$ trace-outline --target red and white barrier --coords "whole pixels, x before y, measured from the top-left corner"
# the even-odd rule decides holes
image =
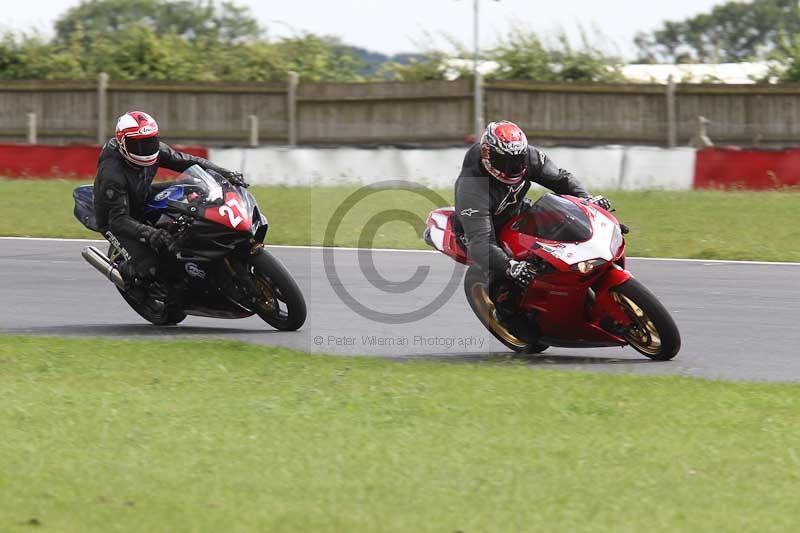
[[[720,149],[714,148],[697,151],[694,179],[694,188],[704,189],[711,188],[734,188],[756,190],[774,189],[784,187],[800,186],[800,148],[768,151],[762,150]]]
[[[664,149],[651,147],[603,146],[590,148],[550,147],[544,150],[557,165],[569,170],[583,181],[590,190],[682,190],[716,188],[731,188],[761,190],[800,185],[800,148],[773,151],[714,148],[699,151],[689,148]],[[242,171],[252,184],[298,186],[367,185],[386,180],[404,180],[439,188],[450,188],[458,175],[466,148],[424,149],[295,148],[277,147],[209,149],[197,147],[179,147],[184,151],[208,158],[225,167]],[[96,146],[60,146],[0,144],[0,176],[43,179],[60,178],[90,179],[94,177],[100,148]],[[159,177],[175,176],[171,171],[164,171]]]
[[[557,165],[570,171],[584,182],[590,190],[683,190],[717,188],[734,188],[758,190],[800,185],[800,148],[770,151],[712,148],[699,151],[688,147],[668,149],[640,146],[602,146],[593,148],[549,147],[543,150]],[[459,171],[466,148],[430,149],[287,148],[283,147],[263,147],[254,149],[210,149],[210,158],[225,166],[242,170],[251,182],[256,184],[309,185],[371,184],[384,180],[405,180],[441,188],[451,187]]]
[[[59,178],[87,178],[95,175],[100,148],[96,146],[59,146],[0,144],[0,175],[7,177],[17,177],[38,179]]]
[[[101,147],[84,145],[64,146],[0,144],[0,176],[4,177],[36,179],[93,179],[96,173],[97,164]],[[200,147],[187,147],[181,146],[177,149],[202,157],[208,157],[208,149]],[[172,171],[164,170],[159,172],[159,178],[167,178],[176,174]]]

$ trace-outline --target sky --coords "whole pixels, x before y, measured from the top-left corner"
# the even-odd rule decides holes
[[[426,34],[436,35],[447,34],[468,45],[472,45],[472,0],[235,0],[237,4],[250,6],[254,15],[267,27],[270,36],[278,37],[304,31],[338,36],[346,43],[388,54],[419,51],[418,43],[427,43]],[[541,33],[552,36],[563,29],[576,43],[580,27],[585,27],[593,36],[598,28],[605,37],[605,42],[593,41],[610,51],[632,58],[634,52],[633,37],[638,31],[652,30],[668,19],[679,20],[707,10],[724,0],[480,0],[482,47],[492,46],[498,35],[507,36],[512,23],[521,24]],[[51,31],[53,21],[70,7],[79,4],[78,0],[29,0],[13,3],[13,8],[0,10],[0,29],[22,30],[36,28],[45,33]]]

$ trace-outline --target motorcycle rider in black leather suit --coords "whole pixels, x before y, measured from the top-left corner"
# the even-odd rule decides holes
[[[609,210],[611,206],[606,198],[599,196],[592,198],[578,180],[569,172],[560,168],[541,151],[529,145],[525,134],[516,124],[507,121],[491,122],[485,130],[479,142],[470,147],[465,156],[460,174],[455,185],[455,231],[467,249],[469,258],[482,268],[488,277],[491,297],[496,305],[499,321],[519,332],[528,328],[526,319],[517,316],[514,287],[527,288],[535,273],[527,263],[511,259],[497,243],[496,235],[501,227],[511,218],[531,205],[525,196],[533,183],[540,184],[556,193],[585,198]]]
[[[158,124],[148,113],[133,111],[121,116],[117,123],[115,136],[104,145],[100,154],[94,186],[94,201],[97,223],[103,234],[117,249],[124,258],[119,269],[126,283],[131,285],[130,294],[139,297],[155,312],[162,310],[167,296],[165,286],[156,281],[158,254],[167,250],[174,240],[169,232],[140,222],[148,198],[167,187],[171,183],[152,184],[159,167],[181,172],[194,165],[217,172],[234,184],[246,185],[240,173],[222,168],[205,159],[175,150],[159,140]]]

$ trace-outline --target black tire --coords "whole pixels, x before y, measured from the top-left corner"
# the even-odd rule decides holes
[[[464,280],[464,287],[466,298],[472,310],[484,326],[497,340],[510,349],[517,353],[532,354],[540,353],[547,349],[549,345],[539,342],[527,342],[516,337],[498,322],[494,313],[494,304],[489,296],[486,277],[479,266],[473,265],[468,268]]]
[[[636,279],[631,278],[624,283],[611,289],[612,294],[625,312],[631,318],[633,326],[624,336],[632,347],[650,359],[662,361],[670,360],[679,352],[681,345],[681,338],[678,328],[668,311],[660,302],[655,295]]]
[[[305,322],[307,315],[307,309],[303,295],[293,278],[280,261],[263,248],[250,259],[251,271],[255,282],[264,297],[265,301],[254,301],[253,309],[263,320],[276,329],[283,331],[293,331],[299,329]]]
[[[131,297],[127,292],[117,287],[117,289],[123,298],[136,313],[149,322],[158,326],[167,326],[176,325],[184,320],[187,315],[180,309],[168,306],[164,313],[160,314],[153,313],[147,306]],[[116,262],[118,252],[115,247],[111,245],[108,252],[108,256],[111,260]]]

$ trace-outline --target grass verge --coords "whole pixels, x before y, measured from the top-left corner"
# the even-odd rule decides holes
[[[34,523],[55,531],[506,531],[789,531],[800,521],[796,497],[800,483],[800,397],[797,386],[714,382],[676,377],[637,377],[530,370],[523,364],[450,364],[320,356],[230,342],[138,342],[0,336],[0,531],[28,531]]]
[[[629,254],[634,256],[781,261],[800,261],[800,248],[786,244],[800,241],[800,226],[789,223],[797,217],[799,192],[746,192],[738,191],[634,192],[612,191],[607,194],[614,201],[619,219],[631,226],[632,232],[628,237]],[[426,214],[435,206],[427,199],[410,191],[378,191],[359,203],[341,218],[341,224],[333,242],[338,246],[370,246],[392,248],[427,248],[419,237]],[[73,218],[71,192],[77,183],[68,181],[0,180],[0,195],[9,200],[0,209],[0,235],[89,238],[97,235],[86,230]],[[351,187],[314,188],[252,187],[270,221],[269,243],[291,245],[324,244],[326,231],[336,211],[357,188]],[[394,210],[410,211],[412,223],[396,221]],[[452,204],[452,191],[437,191],[444,205]],[[382,214],[395,221],[383,224]]]

